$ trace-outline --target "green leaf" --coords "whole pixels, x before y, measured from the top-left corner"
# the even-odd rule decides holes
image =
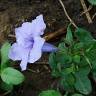
[[[70,55],[68,55],[68,49],[65,45],[65,43],[60,43],[58,47],[60,49],[56,54],[55,58],[56,62],[62,64],[69,63],[73,60],[72,59]]]
[[[70,23],[67,29],[66,39],[65,40],[70,44],[72,44],[73,40],[72,32],[71,28],[71,24]]]
[[[79,41],[83,42],[87,42],[86,43],[93,40],[93,38],[90,33],[91,32],[86,31],[86,30],[81,28],[77,28],[76,32],[75,33],[77,37],[79,40]]]
[[[96,5],[96,0],[88,0],[88,2],[92,4],[92,5]]]
[[[73,58],[73,61],[78,64],[79,62],[80,64],[80,56],[79,55],[75,55]]]
[[[75,69],[74,63],[73,65],[67,68],[63,68],[61,72],[62,76],[67,75],[71,73],[74,73]]]
[[[80,42],[78,44],[77,42],[74,46],[74,50],[81,50],[83,48],[84,44],[85,43]]]
[[[68,75],[63,76],[65,75],[63,75],[60,82],[61,86],[63,86],[64,90],[69,91],[73,91],[75,82],[75,79],[73,75],[72,74],[68,74]]]
[[[6,68],[9,60],[8,55],[9,50],[11,46],[10,43],[6,42],[1,48],[1,69]]]
[[[63,42],[61,43],[60,43],[58,47],[60,50],[61,51],[65,53],[69,52],[68,51],[68,48],[66,46],[64,42]]]
[[[89,66],[86,66],[79,68],[79,71],[77,71],[78,76],[79,74],[84,76],[88,76],[88,75],[90,72],[91,71]]]
[[[18,71],[17,70],[10,67],[8,67],[4,69],[1,73],[1,78],[5,83],[10,84],[17,85],[23,82],[24,81],[24,77],[23,74]]]
[[[56,55],[56,59],[57,63],[63,64],[64,65],[65,64],[66,65],[72,62],[72,58],[71,55],[68,54],[64,52],[57,52]]]
[[[80,66],[78,67],[85,68],[85,66],[88,66],[88,62],[85,60],[84,56],[82,56],[80,62],[81,63],[77,65]]]
[[[52,76],[56,77],[60,77],[61,75],[60,71],[57,69],[53,69],[52,72]]]
[[[85,73],[84,74],[78,73],[75,74],[76,80],[75,86],[76,90],[77,90],[81,93],[86,95],[90,93],[92,90],[92,89],[90,81],[86,75],[84,75]]]
[[[41,96],[61,96],[61,95],[58,91],[52,90],[46,90],[48,91],[43,91],[38,95]]]
[[[57,77],[58,77],[62,74],[60,72],[61,64],[56,62],[56,58],[55,53],[51,53],[49,57],[49,64],[52,70],[52,76]]]
[[[74,94],[71,96],[84,96],[81,94]]]
[[[51,53],[49,57],[49,64],[52,69],[53,69],[57,67],[57,63],[55,59],[56,59],[55,54],[56,53]]]
[[[8,91],[12,91],[13,89],[13,85],[11,84],[7,84],[3,82],[2,81],[1,85],[0,85],[3,90]]]
[[[89,51],[85,53],[85,54],[89,60],[92,65],[92,70],[96,70],[96,49],[93,49]]]

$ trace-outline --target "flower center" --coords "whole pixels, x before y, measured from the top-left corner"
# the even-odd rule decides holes
[[[25,48],[32,49],[33,47],[34,42],[33,38],[27,38],[29,39],[25,39],[24,46]]]

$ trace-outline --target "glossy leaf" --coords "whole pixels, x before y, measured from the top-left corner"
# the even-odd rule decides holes
[[[7,41],[1,48],[1,69],[6,68],[8,63],[9,58],[8,57],[8,53],[11,46]]]
[[[69,54],[61,52],[58,52],[56,55],[56,61],[61,64],[67,64],[72,62],[72,58]]]
[[[88,2],[92,4],[92,5],[96,5],[96,0],[88,0]]]
[[[78,69],[80,70],[78,71],[77,72],[78,75],[88,76],[88,74],[89,74],[91,70],[89,66],[85,66]]]
[[[81,28],[77,28],[76,32],[75,33],[75,34],[80,41],[83,42],[88,42],[93,40],[93,38],[90,33],[91,32],[86,31],[86,30]]]
[[[76,90],[77,90],[81,93],[86,95],[90,93],[92,90],[91,84],[89,79],[86,75],[78,73],[75,74],[76,80],[75,86]]]
[[[61,43],[60,43],[58,47],[60,51],[64,52],[65,53],[69,52],[68,51],[68,48],[66,46],[64,42],[63,42]]]
[[[60,71],[57,69],[53,69],[52,72],[52,76],[56,77],[60,77],[61,75]]]
[[[61,96],[61,95],[58,91],[52,90],[46,90],[48,91],[43,91],[38,95],[41,96]]]
[[[63,77],[64,76],[65,76],[71,73],[74,73],[75,69],[75,66],[73,65],[67,68],[62,69],[61,73]]]
[[[82,68],[88,66],[89,66],[88,63],[82,55],[81,57],[80,64],[77,65]]]
[[[57,67],[57,63],[55,59],[55,53],[51,53],[49,57],[49,64],[52,69],[53,69]]]
[[[79,55],[75,55],[73,58],[73,61],[78,64],[79,62],[80,64],[80,56]]]
[[[70,44],[72,44],[73,40],[72,32],[71,28],[71,24],[69,24],[69,26],[67,28],[66,41],[67,42]]]
[[[3,82],[2,82],[0,86],[3,90],[8,91],[12,91],[13,89],[13,85],[11,84],[7,84]]]
[[[65,76],[62,76],[60,83],[62,87],[63,85],[64,90],[68,91],[72,91],[74,89],[75,79],[73,75],[71,74],[69,74]]]
[[[83,96],[85,95],[79,94],[74,94],[71,96]]]
[[[1,78],[5,83],[10,84],[17,85],[23,82],[24,81],[24,77],[23,74],[18,71],[17,70],[10,67],[8,67],[4,69],[1,73]]]
[[[89,52],[86,52],[86,55],[89,60],[90,61],[92,65],[92,69],[95,70],[96,70],[96,49],[92,49],[94,50],[90,50]]]
[[[76,43],[74,46],[74,50],[80,50],[84,47],[84,43],[82,42],[78,42],[80,43]]]

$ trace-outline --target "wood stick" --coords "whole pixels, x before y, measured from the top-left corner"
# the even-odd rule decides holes
[[[88,9],[80,14],[80,16],[84,15],[85,13],[90,11],[91,10],[93,6],[91,4]]]
[[[96,17],[96,13],[94,13],[93,17],[92,15],[92,20]]]
[[[84,0],[80,0],[81,4],[86,15],[86,17],[88,21],[89,24],[93,22],[92,21],[91,17],[89,13],[90,12],[86,10],[88,10]]]
[[[51,34],[46,34],[44,37],[45,40],[48,41],[57,37],[58,36],[62,35],[62,34],[66,33],[66,28],[62,28],[54,32],[49,33]]]

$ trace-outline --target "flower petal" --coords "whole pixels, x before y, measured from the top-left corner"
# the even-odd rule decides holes
[[[29,54],[30,50],[30,48],[24,48],[19,45],[16,43],[14,43],[11,48],[8,55],[9,58],[15,61],[16,60],[21,60],[21,64],[20,65],[22,70],[26,70],[28,59]]]
[[[28,61],[29,52],[25,52],[25,53],[22,57],[22,62],[21,60],[20,66],[22,71],[26,70]]]
[[[33,36],[39,36],[44,34],[44,31],[46,27],[46,23],[45,25],[43,18],[43,15],[38,15],[40,16],[37,16],[35,20],[32,20],[32,32]]]
[[[18,44],[22,45],[24,42],[24,40],[28,38],[29,36],[30,38],[30,35],[32,32],[31,33],[32,29],[32,24],[30,22],[27,22],[23,23],[21,27],[15,28],[16,40]]]
[[[22,60],[22,59],[26,54],[30,52],[30,48],[24,48],[20,46],[16,43],[14,43],[9,51],[8,57],[13,60],[15,61],[16,60]]]
[[[16,60],[21,60],[21,47],[17,45],[19,44],[15,43],[11,46],[11,49],[9,51],[8,57],[13,60],[15,61]]]
[[[53,45],[45,42],[42,48],[42,51],[45,52],[56,52],[58,49]]]
[[[46,27],[46,23],[45,25],[43,18],[43,15],[38,15],[40,16],[37,16],[35,20],[32,20],[32,22],[27,22],[23,23],[21,27],[15,28],[16,40],[19,45],[24,46],[26,45],[27,47],[27,42],[25,42],[29,40],[30,41],[34,36],[38,36],[43,35],[44,31]]]
[[[20,65],[22,70],[26,70],[27,64],[27,62],[33,63],[38,60],[41,56],[42,52],[42,47],[45,41],[44,39],[40,37],[41,34],[42,36],[46,27],[46,23],[45,25],[43,18],[43,15],[40,15],[36,17],[36,19],[31,22],[26,22],[22,24],[22,26],[15,29],[16,39],[16,43],[12,45],[12,46],[9,53],[9,58],[11,58],[13,60],[21,60],[21,64]]]
[[[34,41],[33,48],[31,49],[28,62],[30,63],[34,63],[36,61],[41,57],[42,53],[42,47],[45,41],[43,38],[39,37],[34,37]]]
[[[21,69],[22,71],[26,70],[27,66],[27,62],[28,63],[26,59],[23,59],[20,64]]]

